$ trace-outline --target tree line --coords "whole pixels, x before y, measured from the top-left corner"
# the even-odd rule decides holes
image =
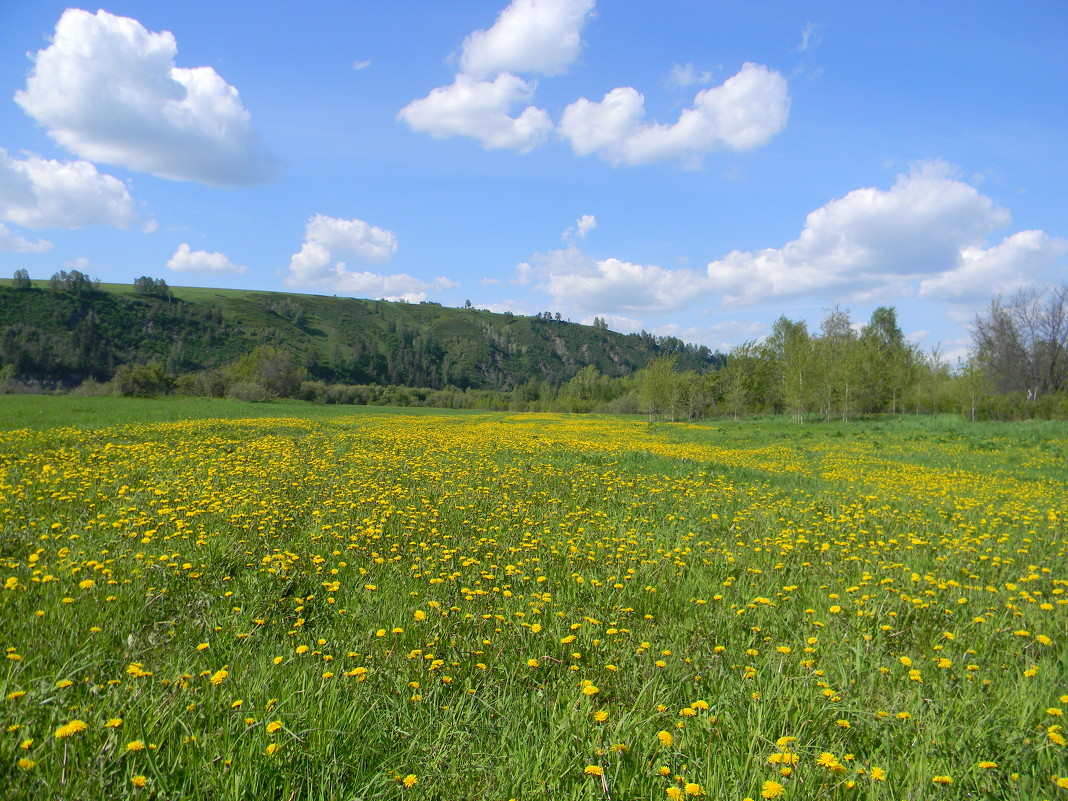
[[[63,306],[51,312],[74,321],[72,347],[36,327],[7,326],[0,336],[0,389],[11,388],[22,370],[50,359],[83,370],[81,392],[150,396],[174,392],[255,401],[289,398],[328,403],[644,414],[651,420],[683,420],[754,415],[787,415],[796,421],[843,420],[874,414],[958,412],[971,419],[1068,418],[1068,284],[1024,289],[997,298],[972,321],[973,342],[967,358],[950,365],[936,349],[926,353],[904,336],[893,307],[878,307],[863,325],[838,306],[828,309],[818,327],[780,315],[765,338],[736,346],[725,356],[671,337],[657,337],[645,331],[623,337],[654,357],[641,369],[607,374],[595,364],[522,374],[504,366],[509,358],[548,364],[541,340],[517,340],[508,328],[482,321],[479,337],[446,341],[432,330],[397,315],[382,323],[381,343],[355,338],[347,348],[336,347],[325,361],[316,351],[297,352],[277,333],[258,344],[239,339],[213,306],[209,313],[177,303],[165,281],[142,276],[133,283],[136,295],[156,304],[142,324],[168,333],[169,350],[119,362],[104,344],[121,336],[115,326],[104,328],[103,306]],[[53,275],[48,289],[78,300],[98,290],[99,284],[76,270]],[[261,309],[299,329],[307,327],[306,311],[297,299],[262,298]],[[603,319],[598,317],[590,338],[580,339],[578,349],[591,361],[613,345]],[[544,312],[529,318],[533,326],[561,323],[559,316]],[[18,291],[33,287],[24,271],[17,271],[13,285]],[[189,359],[200,353],[213,355],[212,364]],[[131,330],[131,315],[115,317]],[[578,336],[589,327],[567,325]]]

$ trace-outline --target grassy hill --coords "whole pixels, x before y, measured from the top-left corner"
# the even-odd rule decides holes
[[[73,385],[89,377],[107,381],[121,365],[158,362],[176,376],[230,365],[260,345],[289,350],[311,378],[334,383],[383,384],[415,387],[508,390],[527,384],[559,386],[589,364],[608,377],[628,376],[662,354],[677,354],[680,368],[702,372],[719,363],[722,356],[675,339],[641,334],[623,335],[600,328],[545,318],[444,307],[435,303],[407,303],[258,291],[173,287],[168,298],[140,295],[132,285],[102,284],[89,291],[55,291],[39,281],[30,289],[15,289],[9,280],[0,282],[0,367],[22,379]]]

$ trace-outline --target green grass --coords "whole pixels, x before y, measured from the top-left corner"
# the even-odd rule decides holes
[[[146,399],[109,396],[27,395],[0,395],[0,431],[22,428],[45,429],[67,426],[89,429],[126,424],[159,423],[209,418],[230,419],[285,418],[326,419],[359,415],[397,414],[408,415],[450,415],[463,413],[450,410],[418,408],[391,409],[383,407],[324,405],[292,400],[277,401],[270,403],[252,403],[226,399],[174,396]]]
[[[575,799],[698,797],[756,800],[780,783],[787,799],[1065,798],[1056,782],[1068,772],[1061,724],[1068,709],[1068,491],[1063,470],[1064,426],[964,427],[949,419],[867,421],[848,425],[796,425],[777,420],[690,426],[601,417],[424,413],[206,401],[49,397],[4,399],[0,411],[0,620],[0,717],[0,782],[5,798]]]

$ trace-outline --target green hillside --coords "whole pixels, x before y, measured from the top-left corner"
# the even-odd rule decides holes
[[[108,381],[122,365],[158,362],[172,375],[180,376],[230,365],[259,346],[288,350],[309,378],[331,383],[399,385],[411,387],[510,390],[527,384],[559,386],[589,364],[610,378],[629,375],[660,355],[677,354],[679,368],[703,372],[722,362],[723,356],[674,338],[654,337],[646,333],[626,335],[560,320],[446,307],[433,303],[408,303],[255,291],[173,287],[156,296],[139,293],[133,285],[102,284],[57,290],[38,280],[31,288],[15,288],[9,280],[0,282],[0,367],[19,379],[72,387],[87,378]]]

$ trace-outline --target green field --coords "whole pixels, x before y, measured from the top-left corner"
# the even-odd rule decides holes
[[[905,798],[1068,799],[1068,531],[1068,424],[970,425],[948,418],[888,418],[852,424],[793,424],[777,419],[696,425],[647,423],[626,418],[426,412],[178,399],[0,397],[0,642],[6,657],[0,673],[0,787],[4,798],[314,799]]]

